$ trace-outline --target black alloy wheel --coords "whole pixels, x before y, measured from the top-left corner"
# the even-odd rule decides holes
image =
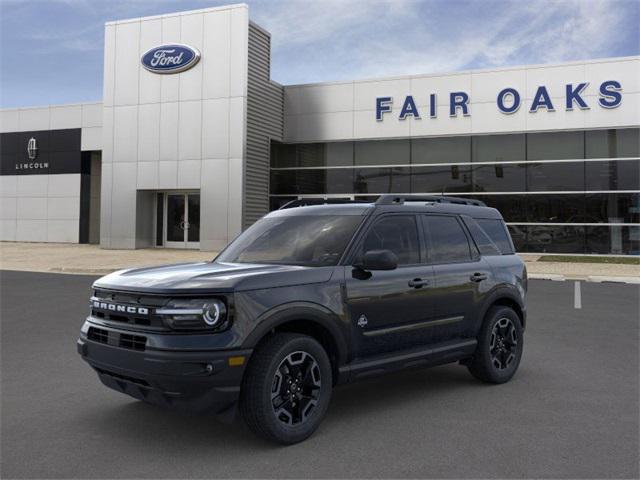
[[[506,370],[515,359],[518,346],[518,339],[515,326],[509,318],[503,317],[496,322],[492,331],[490,343],[490,354],[493,365],[499,370]]]
[[[320,369],[316,359],[309,353],[302,351],[297,351],[288,355],[282,360],[273,377],[271,401],[274,413],[277,419],[285,424],[290,426],[304,423],[318,403],[322,381]]]

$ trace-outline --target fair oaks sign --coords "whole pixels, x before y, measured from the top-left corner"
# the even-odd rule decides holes
[[[398,120],[404,120],[410,117],[417,119],[422,119],[424,114],[430,118],[437,118],[438,104],[438,95],[431,92],[428,96],[427,112],[422,112],[418,107],[413,95],[407,95],[402,102],[398,111]],[[597,103],[599,107],[609,109],[619,107],[622,101],[622,84],[615,80],[609,80],[601,83],[598,87],[598,96]],[[566,111],[570,111],[577,107],[582,110],[589,110],[590,106],[585,99],[585,89],[589,86],[588,82],[574,84],[566,84],[562,93],[564,101],[562,106]],[[505,115],[516,113],[524,103],[521,93],[515,88],[507,87],[498,92],[496,98],[496,108]],[[525,105],[529,113],[535,113],[541,109],[551,113],[556,110],[549,89],[545,86],[539,86],[535,90],[530,104]],[[459,113],[463,116],[471,116],[469,93],[462,91],[449,92],[449,117],[457,117]],[[386,114],[393,114],[395,107],[392,96],[376,97],[376,121],[383,121]]]
[[[191,68],[197,64],[200,58],[200,53],[196,48],[182,44],[169,44],[155,47],[144,53],[141,58],[141,62],[144,68],[151,72],[159,74],[169,74],[182,72]]]

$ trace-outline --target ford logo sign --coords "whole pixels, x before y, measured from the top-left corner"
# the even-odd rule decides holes
[[[189,69],[199,62],[200,56],[200,52],[196,49],[187,45],[179,44],[169,44],[155,47],[143,54],[141,58],[141,62],[145,69],[154,73],[163,74],[178,73]]]

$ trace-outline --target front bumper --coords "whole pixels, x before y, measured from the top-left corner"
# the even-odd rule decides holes
[[[149,403],[198,412],[210,412],[220,415],[224,415],[233,410],[238,400],[244,371],[252,350],[200,350],[196,351],[147,349],[143,351],[138,351],[91,340],[87,336],[84,328],[77,342],[77,349],[82,358],[94,368],[103,384],[113,389]],[[118,330],[109,329],[117,336]]]

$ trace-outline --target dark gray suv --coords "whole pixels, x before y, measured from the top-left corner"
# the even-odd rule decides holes
[[[215,413],[230,421],[238,408],[251,429],[265,438],[287,444],[304,440],[318,427],[328,407],[332,390],[338,384],[400,369],[460,362],[480,381],[504,383],[514,375],[521,359],[526,315],[527,270],[517,254],[500,213],[478,201],[461,198],[383,195],[374,203],[338,203],[294,201],[262,218],[238,237],[211,262],[123,270],[101,278],[94,283],[89,314],[81,330],[77,350],[107,386],[150,403]]]

